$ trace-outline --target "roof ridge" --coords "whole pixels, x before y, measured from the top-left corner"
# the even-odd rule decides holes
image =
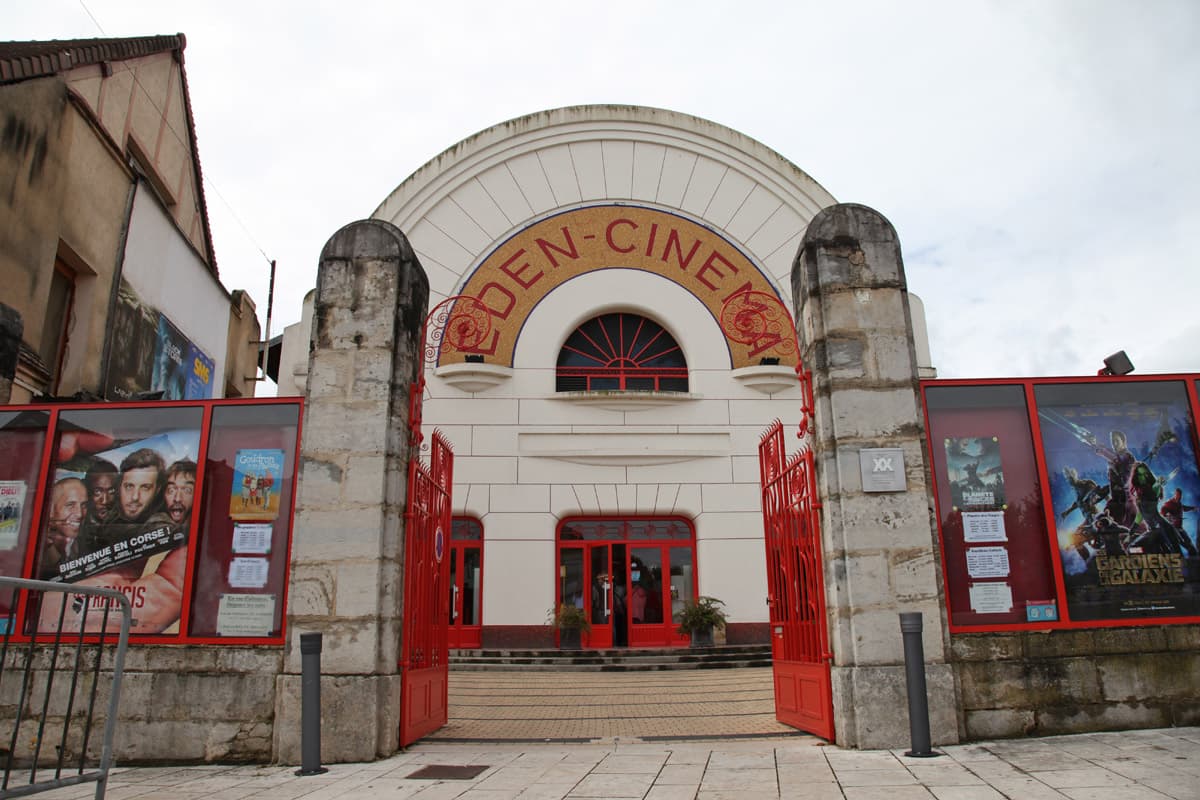
[[[168,51],[182,51],[186,46],[186,38],[183,33],[140,37],[106,38],[66,40],[0,42],[0,84],[10,83],[57,74],[77,67],[112,61],[120,61]]]

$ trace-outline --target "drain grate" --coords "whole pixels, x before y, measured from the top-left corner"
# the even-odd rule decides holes
[[[486,765],[427,765],[406,776],[407,779],[439,780],[469,780],[475,778],[490,767]]]

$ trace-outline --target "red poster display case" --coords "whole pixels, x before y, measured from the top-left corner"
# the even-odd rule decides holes
[[[1200,475],[1198,459],[1196,376],[1106,376],[1094,378],[926,381],[922,385],[950,625],[953,632],[1092,627],[1197,622],[1200,618]]]
[[[302,404],[298,399],[42,405],[0,408],[0,556],[0,574],[114,588],[130,597],[133,608],[132,642],[283,644],[288,568]],[[65,630],[92,631],[102,617],[77,599],[65,608],[42,608],[40,622],[32,609],[6,609],[5,620],[24,620],[13,631],[29,635],[62,612]]]

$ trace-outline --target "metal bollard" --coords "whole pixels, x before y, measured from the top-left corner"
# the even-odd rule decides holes
[[[922,635],[923,624],[922,615],[918,612],[901,612],[899,616],[903,639],[911,746],[911,750],[904,754],[909,757],[926,758],[942,755],[932,751]]]
[[[302,695],[302,719],[301,768],[294,773],[299,776],[310,776],[324,773],[328,770],[320,765],[321,736],[320,665],[320,656],[322,649],[322,633],[302,633],[300,637],[300,647],[302,659],[301,689]]]

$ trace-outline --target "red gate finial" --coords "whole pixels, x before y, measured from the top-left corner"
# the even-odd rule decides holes
[[[720,323],[727,336],[733,341],[756,347],[756,353],[770,349],[783,355],[795,353],[797,361],[795,369],[802,391],[802,416],[798,429],[798,438],[804,439],[812,428],[815,407],[811,371],[804,367],[797,329],[790,313],[780,300],[772,294],[747,289],[729,297],[722,308]]]
[[[425,368],[436,363],[442,350],[458,351],[465,353],[477,352],[491,332],[491,316],[486,306],[477,297],[466,295],[456,295],[447,298],[436,305],[428,314],[423,322],[419,341],[422,348],[422,362],[419,367],[417,380],[410,389],[409,417],[410,446],[419,447],[423,437],[421,431],[422,404],[425,387]]]

